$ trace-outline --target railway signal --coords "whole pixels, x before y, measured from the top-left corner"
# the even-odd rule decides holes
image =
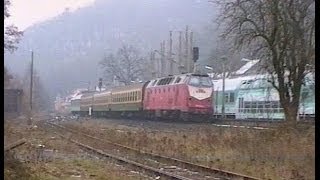
[[[196,62],[198,60],[199,56],[199,47],[193,47],[193,61]]]
[[[102,85],[102,78],[99,78],[99,82],[98,86],[100,91],[101,91]]]

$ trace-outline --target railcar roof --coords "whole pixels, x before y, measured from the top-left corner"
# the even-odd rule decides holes
[[[99,92],[94,94],[94,96],[100,97],[98,96],[103,96],[111,94],[111,91],[109,90],[107,91]]]
[[[81,98],[83,95],[84,94],[79,94],[75,96],[70,99],[70,101],[74,100],[81,99]]]
[[[225,81],[225,91],[227,91],[236,90],[242,81],[246,80],[257,79],[264,77],[266,76],[264,75],[254,75],[250,76],[243,76],[235,78],[226,78]],[[223,79],[219,79],[217,80],[212,80],[212,81],[214,85],[214,90],[217,91],[222,91],[223,85]]]

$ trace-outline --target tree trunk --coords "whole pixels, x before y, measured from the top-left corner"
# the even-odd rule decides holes
[[[283,108],[284,109],[285,119],[287,123],[287,124],[291,125],[295,125],[297,122],[298,107],[296,106],[290,105]]]

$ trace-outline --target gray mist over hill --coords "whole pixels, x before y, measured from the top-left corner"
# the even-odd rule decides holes
[[[20,76],[25,76],[30,62],[31,56],[30,49],[34,50],[34,66],[42,80],[51,97],[55,97],[58,93],[63,94],[75,88],[84,87],[88,87],[89,80],[92,87],[97,84],[98,79],[102,74],[99,63],[104,56],[109,53],[114,52],[123,44],[129,44],[135,46],[147,57],[151,49],[159,49],[161,41],[168,39],[169,30],[172,30],[174,38],[178,38],[178,31],[185,31],[186,24],[194,33],[194,45],[200,47],[200,62],[204,62],[209,59],[210,51],[215,44],[216,35],[213,26],[213,20],[216,12],[212,4],[207,1],[201,0],[116,0],[97,0],[95,3],[87,7],[79,9],[73,12],[66,12],[52,19],[35,25],[25,30],[24,35],[16,51],[12,54],[5,54],[5,63],[12,72]]]

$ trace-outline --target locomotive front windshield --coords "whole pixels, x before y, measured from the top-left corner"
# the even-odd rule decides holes
[[[191,76],[189,81],[189,85],[196,87],[212,87],[212,83],[210,79],[210,77],[193,76],[192,76]]]

